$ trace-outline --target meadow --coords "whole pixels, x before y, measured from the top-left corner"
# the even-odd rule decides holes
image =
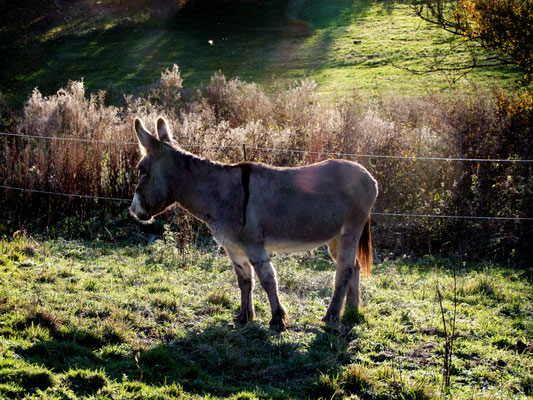
[[[16,6],[8,7],[0,29],[0,51],[5,61],[0,69],[0,130],[17,136],[0,136],[0,185],[25,190],[0,189],[0,398],[19,399],[342,399],[524,399],[533,396],[533,240],[529,218],[533,215],[533,164],[517,162],[533,155],[533,95],[520,86],[520,73],[512,67],[476,70],[464,77],[453,73],[414,75],[405,68],[419,69],[451,50],[448,35],[417,20],[406,1],[318,1],[222,2],[217,10],[186,8],[177,13],[111,12],[112,5],[143,4],[143,0],[127,2],[79,0],[62,18],[22,13]],[[239,309],[239,289],[229,260],[204,226],[178,208],[159,217],[154,225],[138,226],[126,212],[138,178],[134,166],[140,158],[131,121],[139,116],[151,127],[158,116],[167,117],[179,143],[195,153],[224,163],[246,159],[290,167],[343,156],[360,162],[376,176],[381,190],[374,212],[437,215],[494,216],[505,220],[375,217],[372,226],[376,261],[373,274],[362,282],[364,307],[358,312],[348,311],[339,325],[321,323],[331,296],[334,267],[324,248],[296,255],[274,255],[283,303],[292,317],[286,333],[268,330],[269,307],[265,292],[255,286],[257,321],[243,326],[232,321]],[[469,58],[465,52],[451,51],[447,60],[459,64]],[[430,160],[445,157],[502,160],[498,162]],[[453,338],[451,363],[445,369],[448,345]],[[455,315],[455,335],[449,331]],[[448,372],[451,385],[443,385]]]
[[[256,287],[255,296],[258,320],[243,326],[232,322],[239,308],[239,290],[228,258],[211,242],[187,247],[177,246],[176,233],[167,228],[162,236],[142,234],[123,242],[37,239],[19,234],[0,242],[0,394],[1,398],[66,399],[83,398],[106,399],[156,399],[193,398],[220,399],[284,398],[423,399],[451,398],[458,399],[528,398],[533,392],[533,296],[530,271],[506,268],[496,264],[460,262],[428,256],[417,260],[379,258],[372,275],[363,281],[363,298],[365,305],[359,313],[348,312],[340,325],[327,325],[320,321],[330,300],[334,267],[323,249],[294,256],[277,255],[272,259],[277,268],[282,301],[287,305],[291,320],[288,330],[280,334],[268,329],[269,307],[265,293]],[[449,324],[456,304],[456,323],[449,389],[442,387],[444,343],[443,315]],[[436,294],[437,287],[444,297],[442,313]]]
[[[71,80],[84,79],[89,90],[112,89],[120,102],[122,93],[135,93],[155,81],[164,70],[175,63],[182,67],[182,76],[191,87],[206,84],[215,72],[220,71],[229,78],[235,77],[270,87],[281,81],[286,83],[298,79],[307,78],[317,82],[322,95],[332,98],[356,92],[369,97],[392,92],[407,95],[424,95],[431,91],[445,89],[458,79],[456,86],[498,86],[508,89],[518,88],[521,77],[517,69],[510,67],[477,69],[465,78],[454,72],[414,75],[405,69],[423,70],[428,64],[446,55],[450,64],[459,65],[469,59],[468,52],[453,47],[450,36],[443,31],[424,23],[414,15],[409,2],[401,1],[343,0],[329,1],[313,1],[221,2],[215,7],[208,6],[183,10],[176,15],[162,15],[147,17],[145,8],[128,16],[114,14],[105,8],[106,1],[90,5],[71,16],[45,23],[42,18],[29,18],[30,12],[17,14],[16,9],[3,21],[0,31],[0,49],[6,60],[0,72],[0,90],[10,104],[21,106],[36,86],[46,95],[52,94]]]

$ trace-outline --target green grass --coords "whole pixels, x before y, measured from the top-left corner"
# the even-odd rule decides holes
[[[321,322],[331,295],[333,267],[323,250],[293,256],[277,255],[272,259],[277,267],[282,300],[292,317],[288,330],[279,334],[268,329],[269,305],[263,290],[255,289],[258,320],[243,327],[232,323],[241,299],[229,261],[215,245],[206,249],[177,249],[171,241],[152,240],[150,244],[127,242],[116,244],[99,241],[35,240],[24,236],[0,242],[0,397],[53,399],[86,398],[112,399],[229,398],[339,398],[346,396],[363,399],[437,399],[441,394],[443,327],[435,292],[436,284],[442,289],[447,316],[452,311],[453,281],[450,261],[426,257],[416,262],[388,259],[376,265],[372,276],[362,282],[365,306],[359,313],[349,312],[340,326],[329,326]],[[526,398],[533,393],[533,290],[529,273],[493,265],[462,264],[458,266],[457,337],[455,343],[450,398]]]
[[[205,11],[182,13],[177,17],[116,24],[111,20],[95,29],[87,29],[86,23],[58,25],[24,43],[12,39],[17,36],[17,24],[12,24],[0,30],[0,48],[6,61],[0,71],[0,90],[12,103],[21,104],[37,85],[45,95],[54,92],[71,80],[84,78],[89,90],[105,89],[112,85],[117,92],[132,92],[157,80],[161,72],[175,63],[179,65],[187,85],[192,86],[208,82],[213,73],[220,70],[228,77],[237,77],[269,86],[279,79],[286,81],[307,77],[316,80],[322,93],[330,96],[358,91],[364,95],[382,94],[392,91],[410,94],[423,94],[428,91],[447,87],[448,76],[442,74],[414,75],[400,68],[423,68],[435,53],[449,51],[448,37],[443,31],[423,23],[413,13],[407,2],[388,0],[327,0],[311,1],[297,1],[293,9],[284,2],[275,2],[218,6],[212,13]],[[514,67],[476,70],[462,83],[515,88],[521,74]],[[468,57],[459,50],[450,54],[450,61],[459,64]]]

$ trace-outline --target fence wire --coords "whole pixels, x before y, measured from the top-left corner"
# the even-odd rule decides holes
[[[121,198],[100,196],[79,194],[47,191],[40,190],[27,188],[23,188],[8,186],[0,185],[0,189],[19,191],[24,191],[34,193],[50,195],[54,195],[71,197],[78,198],[100,200],[114,201],[121,202],[130,202],[133,200],[130,198]]]
[[[249,150],[279,152],[285,152],[301,154],[323,155],[333,157],[375,158],[390,159],[400,159],[414,161],[419,161],[476,162],[507,163],[533,163],[533,160],[515,159],[500,159],[478,158],[439,157],[417,156],[407,156],[368,154],[324,152],[298,149],[274,148],[255,146],[241,146],[236,145],[232,146],[222,145],[185,144],[180,146],[186,148],[230,149],[236,150],[240,150],[244,149]],[[138,145],[138,142],[122,141],[111,141],[92,139],[61,137],[56,137],[20,134],[0,132],[1,136],[19,137],[28,139],[33,138],[37,139],[70,141],[75,142],[96,143],[112,145],[114,144],[127,145]]]
[[[419,214],[397,213],[372,212],[371,216],[397,217],[402,218],[431,218],[454,219],[486,220],[518,221],[533,221],[533,218],[525,217],[510,217],[488,216],[475,216],[453,215],[429,214]],[[33,193],[63,196],[88,199],[124,202],[131,202],[132,199],[98,196],[76,194],[46,191],[32,189],[7,186],[0,185],[0,189],[31,192]]]
[[[438,161],[481,162],[504,163],[533,163],[533,160],[513,159],[490,159],[468,158],[440,157],[426,157],[402,156],[371,154],[339,153],[312,151],[297,149],[277,148],[261,147],[257,146],[247,147],[246,145],[240,146],[225,146],[194,144],[182,145],[186,148],[235,149],[244,151],[249,150],[280,152],[287,152],[304,154],[323,155],[333,157],[351,157],[397,159],[401,159],[413,161]],[[449,215],[433,214],[417,214],[373,212],[372,216],[379,216],[405,218],[429,218],[452,219],[487,220],[518,221],[533,221],[532,217],[516,217],[482,216]],[[122,141],[111,141],[92,139],[30,135],[0,132],[0,136],[17,137],[28,139],[57,140],[88,143],[97,143],[111,145],[138,145],[138,142]],[[0,185],[1,189],[7,190],[22,191],[41,194],[98,200],[124,202],[130,202],[131,199],[58,192],[46,191],[34,189]]]

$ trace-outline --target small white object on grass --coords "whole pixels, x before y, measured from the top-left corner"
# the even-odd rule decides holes
[[[213,45],[214,41],[213,43],[213,40],[208,40],[208,43],[211,45]]]

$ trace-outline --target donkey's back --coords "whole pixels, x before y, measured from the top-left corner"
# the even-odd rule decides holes
[[[351,221],[366,221],[377,194],[377,184],[367,170],[359,164],[344,160],[330,160],[311,165],[295,168],[279,168],[261,164],[252,164],[249,176],[249,198],[246,210],[246,225],[242,228],[241,240],[263,240],[268,250],[275,251],[291,252],[314,248],[332,239],[339,234],[345,225]]]

